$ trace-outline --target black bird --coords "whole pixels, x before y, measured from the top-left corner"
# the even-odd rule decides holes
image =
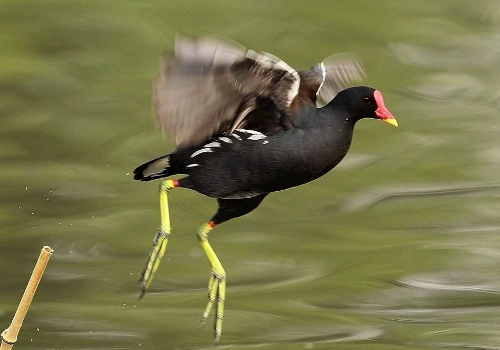
[[[349,87],[363,78],[364,74],[362,67],[352,55],[335,55],[306,71],[296,71],[280,59],[266,53],[258,53],[228,42],[207,38],[194,41],[178,36],[176,40],[175,57],[162,61],[161,72],[154,90],[154,103],[157,120],[163,132],[175,135],[178,147],[174,152],[149,161],[134,170],[134,180],[147,181],[182,174],[188,175],[178,180],[164,180],[160,186],[161,223],[146,267],[141,278],[143,295],[149,286],[166,248],[170,229],[167,192],[176,187],[187,188],[218,200],[218,212],[198,230],[198,239],[212,266],[208,289],[209,301],[202,318],[203,325],[215,305],[214,335],[217,342],[221,337],[226,285],[226,272],[208,241],[208,234],[216,226],[228,220],[247,214],[256,208],[269,193],[301,185],[316,179],[330,171],[344,158],[350,146],[355,123],[364,118],[380,119],[397,127],[397,122],[385,106],[381,92],[366,86]]]

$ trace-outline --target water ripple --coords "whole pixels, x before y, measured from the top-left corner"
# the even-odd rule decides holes
[[[259,348],[272,347],[280,345],[299,343],[303,343],[305,348],[309,349],[313,348],[315,344],[338,343],[343,343],[365,341],[372,341],[380,338],[384,335],[384,331],[380,328],[371,326],[338,326],[336,330],[328,329],[307,328],[281,330],[280,332],[264,334],[262,337],[276,340],[272,342],[239,343],[218,345],[217,349]],[[214,349],[208,345],[207,347],[181,347],[182,350],[201,349]],[[301,337],[296,335],[309,332],[311,335]]]
[[[466,195],[485,192],[490,192],[493,190],[500,190],[500,184],[472,184],[470,185],[450,186],[422,188],[408,188],[395,191],[393,188],[389,189],[382,189],[372,190],[371,193],[364,193],[361,195],[356,196],[342,206],[344,211],[349,212],[366,210],[387,201],[410,198],[415,198],[435,196]]]
[[[420,275],[404,278],[393,282],[397,285],[408,288],[422,289],[432,291],[432,290],[456,292],[457,291],[466,291],[497,294],[500,294],[500,286],[494,286],[482,281],[481,276],[477,274],[469,275],[460,270],[454,273],[446,273],[431,275]]]

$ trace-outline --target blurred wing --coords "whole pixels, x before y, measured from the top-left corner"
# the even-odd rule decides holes
[[[223,74],[200,74],[184,73],[183,68],[178,69],[175,64],[165,62],[165,68],[157,82],[154,91],[154,105],[157,121],[163,133],[175,135],[176,141],[179,146],[188,146],[200,144],[211,136],[228,127],[241,102],[241,95],[230,86]]]
[[[342,53],[330,56],[321,63],[312,69],[322,75],[322,81],[316,93],[317,96],[316,101],[316,107],[322,107],[329,103],[339,92],[347,88],[360,84],[366,77],[364,69],[360,60],[353,54]]]
[[[290,106],[291,102],[298,92],[300,82],[300,78],[297,72],[291,67],[283,61],[275,56],[264,52],[258,53],[249,49],[246,55],[245,59],[232,67],[231,72],[234,83],[238,90],[247,95],[257,95],[265,98],[269,98],[275,103],[277,107],[286,112]]]
[[[174,59],[162,62],[160,75],[154,89],[154,105],[157,121],[163,133],[175,135],[178,146],[184,147],[197,145],[210,138],[226,131],[230,132],[243,123],[246,116],[257,107],[257,97],[270,99],[279,109],[287,110],[298,90],[299,76],[294,70],[281,60],[269,54],[249,51],[235,44],[214,39],[203,39],[196,41],[177,36]]]
[[[182,37],[177,37],[175,45],[175,56],[172,60],[166,59],[161,62],[160,74],[154,87],[153,98],[155,113],[158,124],[163,133],[175,135],[178,146],[187,146],[196,145],[209,138],[220,130],[228,127],[240,104],[242,96],[232,87],[227,77],[227,71],[231,65],[245,57],[245,50],[236,44],[208,38],[195,41]]]

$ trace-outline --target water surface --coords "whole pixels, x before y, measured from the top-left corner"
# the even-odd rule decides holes
[[[155,129],[151,111],[151,82],[157,73],[159,55],[172,50],[175,33],[224,36],[255,49],[271,52],[297,68],[306,68],[335,52],[356,52],[362,59],[368,74],[367,84],[383,91],[387,105],[401,124],[399,129],[367,119],[357,125],[352,149],[342,164],[330,174],[311,184],[269,196],[253,214],[223,225],[210,238],[228,273],[227,310],[221,349],[500,349],[500,220],[499,74],[500,54],[500,5],[495,1],[270,1],[182,1],[3,1],[0,5],[0,240],[0,322],[7,328],[41,247],[46,244],[56,249],[16,345],[20,349],[211,349],[211,327],[196,329],[206,302],[206,283],[211,269],[196,240],[195,230],[215,213],[215,201],[182,189],[171,194],[172,238],[151,292],[139,303],[137,281],[159,221],[157,183],[135,183],[129,174],[137,164],[173,150],[174,145]]]

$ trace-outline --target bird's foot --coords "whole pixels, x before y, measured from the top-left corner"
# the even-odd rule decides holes
[[[207,322],[209,315],[213,308],[215,308],[214,315],[214,339],[216,343],[221,339],[223,321],[224,313],[224,306],[226,291],[226,275],[224,270],[220,271],[213,269],[208,285],[208,303],[201,319],[200,328],[202,328]]]
[[[139,281],[141,285],[141,293],[138,299],[142,299],[152,282],[154,276],[160,264],[161,260],[165,253],[170,233],[165,231],[160,227],[158,231],[153,240],[153,246],[150,252],[148,261],[142,273]]]
[[[169,236],[171,231],[168,201],[168,192],[179,185],[177,180],[165,180],[160,183],[160,201],[161,223],[160,227],[153,240],[153,245],[145,268],[142,273],[139,281],[141,284],[141,293],[138,299],[142,299],[152,282],[154,275],[158,269],[162,258],[165,254]]]

